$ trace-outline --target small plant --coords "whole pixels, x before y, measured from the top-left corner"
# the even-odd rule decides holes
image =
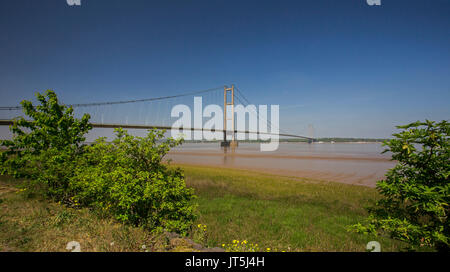
[[[206,245],[208,241],[208,237],[207,226],[202,224],[199,224],[198,223],[197,228],[195,228],[192,235],[194,241],[203,245]]]
[[[224,244],[222,244],[222,248],[223,248],[228,252],[256,252],[261,251],[258,244],[249,243],[247,240],[240,241],[238,240],[233,240],[232,243]],[[270,252],[270,248],[268,248],[264,251]]]
[[[53,225],[57,227],[58,227],[66,223],[71,220],[74,216],[71,212],[64,210],[60,212],[55,216],[55,217],[53,221]]]

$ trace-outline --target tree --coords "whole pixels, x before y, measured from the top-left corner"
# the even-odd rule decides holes
[[[92,128],[89,122],[90,116],[86,113],[80,121],[73,116],[73,108],[64,105],[60,105],[57,97],[54,91],[48,89],[44,95],[36,93],[37,99],[41,105],[33,106],[32,102],[25,100],[21,102],[23,111],[28,118],[20,117],[15,119],[13,124],[9,127],[14,137],[10,140],[1,140],[0,145],[6,147],[6,151],[0,154],[0,174],[8,174],[18,178],[26,178],[31,181],[46,184],[49,194],[57,194],[63,192],[68,182],[71,172],[75,166],[73,163],[78,153],[82,152],[82,144],[85,139],[84,135]]]
[[[450,156],[449,141],[450,127],[447,121],[438,122],[428,121],[418,122],[396,127],[402,132],[392,135],[396,138],[383,142],[387,148],[384,152],[392,152],[392,159],[398,162],[396,166],[388,171],[385,179],[378,182],[376,186],[382,197],[373,207],[369,208],[369,216],[365,222],[352,226],[356,231],[367,234],[379,234],[388,233],[392,238],[407,242],[413,250],[426,246],[435,248],[440,251],[448,251],[450,247],[449,205],[450,195],[450,185],[449,181],[450,169]]]

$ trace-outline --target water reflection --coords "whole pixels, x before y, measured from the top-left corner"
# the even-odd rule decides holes
[[[223,151],[223,165],[234,165],[235,161],[235,155],[234,157],[236,150],[236,146],[225,146],[221,147]],[[230,155],[232,156],[227,156]]]

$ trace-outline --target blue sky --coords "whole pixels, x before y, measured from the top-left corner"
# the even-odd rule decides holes
[[[80,7],[69,7],[64,0],[33,1],[29,0],[4,0],[0,5],[0,106],[16,105],[23,99],[32,99],[36,91],[54,89],[65,103],[79,103],[155,97],[210,88],[235,83],[253,104],[279,104],[281,129],[288,132],[305,134],[308,124],[314,124],[316,136],[359,137],[389,137],[394,131],[393,126],[427,118],[434,120],[450,119],[450,0],[393,1],[383,0],[381,6],[368,6],[365,0],[255,1],[205,1],[83,0]]]

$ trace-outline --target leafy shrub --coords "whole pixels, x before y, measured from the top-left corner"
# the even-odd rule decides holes
[[[164,136],[164,131],[151,130],[146,137],[137,137],[130,135],[122,129],[116,129],[117,138],[110,143],[105,142],[105,138],[101,138],[94,144],[86,148],[83,158],[79,163],[79,167],[71,181],[71,189],[76,200],[82,205],[93,207],[101,211],[107,212],[115,216],[120,221],[137,225],[141,225],[151,229],[156,229],[186,233],[195,218],[193,205],[191,201],[194,197],[192,189],[188,189],[185,184],[183,175],[180,169],[171,169],[160,163],[171,147],[181,144],[181,140],[168,139],[161,141]]]
[[[370,214],[366,222],[353,226],[358,232],[378,234],[383,233],[389,233],[391,237],[409,243],[413,250],[425,246],[433,247],[439,250],[449,251],[450,245],[449,204],[450,196],[450,153],[449,142],[450,126],[446,120],[439,123],[430,121],[413,123],[397,127],[403,130],[399,133],[394,134],[395,138],[384,143],[388,147],[385,152],[390,151],[394,160],[398,161],[397,165],[386,174],[386,179],[378,182],[376,187],[383,197],[375,206],[369,209]]]
[[[36,96],[41,105],[33,106],[31,102],[25,100],[21,102],[22,108],[28,119],[18,117],[10,127],[14,137],[10,140],[1,140],[0,145],[6,147],[7,151],[0,153],[0,174],[8,174],[18,178],[27,178],[34,187],[41,187],[47,195],[58,198],[64,198],[68,185],[68,181],[72,174],[75,166],[73,162],[82,151],[82,143],[85,139],[84,135],[92,128],[89,122],[90,117],[87,113],[79,120],[73,117],[73,109],[64,105],[60,105],[57,97],[54,91],[49,90],[43,95],[37,92]]]
[[[8,149],[4,152],[0,152],[0,174],[7,174],[17,177],[26,178],[28,191],[41,193],[58,201],[75,206],[87,206],[112,215],[122,222],[145,226],[151,229],[162,229],[184,233],[189,229],[194,219],[194,207],[191,201],[194,197],[192,189],[186,188],[183,174],[180,169],[171,169],[161,163],[163,158],[170,148],[180,144],[181,140],[168,139],[162,142],[164,131],[151,130],[146,137],[135,137],[120,129],[116,130],[117,138],[111,143],[107,143],[103,137],[90,146],[83,145],[85,135],[91,128],[89,122],[90,116],[86,114],[79,120],[73,117],[73,108],[59,104],[56,94],[49,90],[44,95],[36,94],[40,105],[34,107],[30,101],[22,101],[23,110],[29,119],[21,117],[16,119],[10,129],[13,133],[12,140],[2,140],[0,144]]]

